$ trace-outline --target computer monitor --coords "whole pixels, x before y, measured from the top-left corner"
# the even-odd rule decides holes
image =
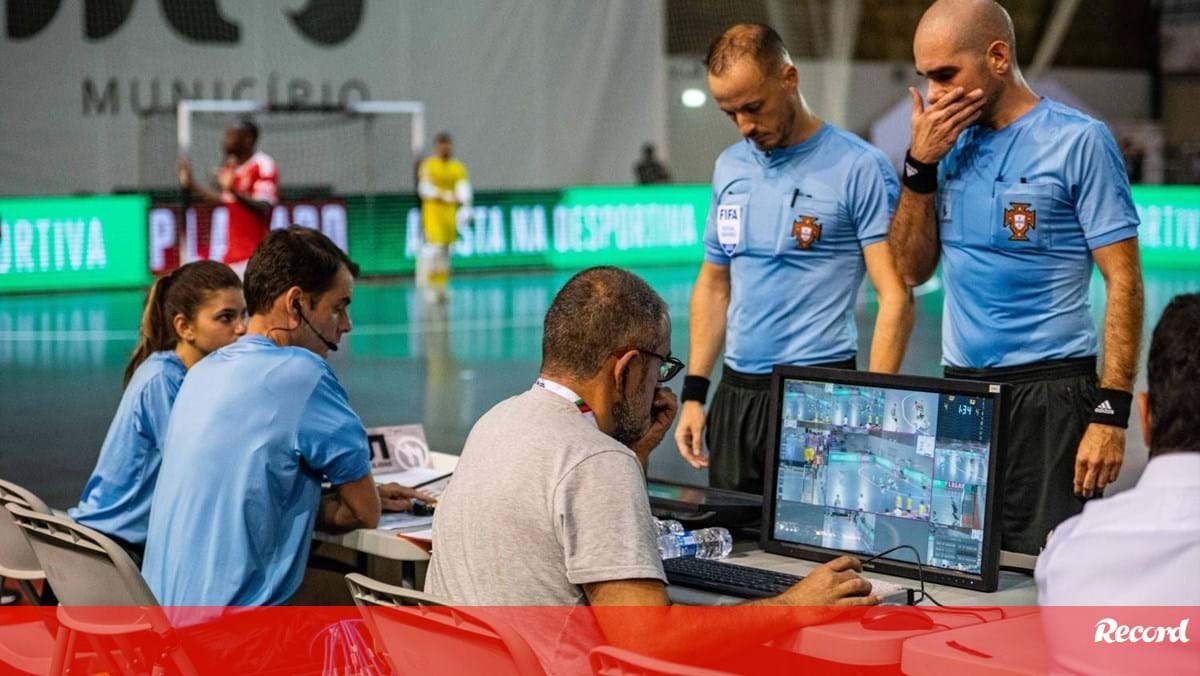
[[[773,417],[765,474],[761,543],[763,550],[822,562],[847,553],[866,558],[900,545],[910,545],[920,553],[919,560],[911,550],[899,550],[863,566],[868,570],[917,579],[919,561],[923,566],[920,576],[927,581],[984,591],[996,590],[1000,547],[998,526],[1007,388],[1000,384],[866,373],[831,369],[776,366],[771,377]]]

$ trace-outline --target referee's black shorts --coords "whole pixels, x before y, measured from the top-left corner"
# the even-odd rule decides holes
[[[1093,357],[1045,361],[1021,366],[979,369],[945,367],[946,378],[967,379],[1011,384],[1007,425],[1007,449],[998,496],[1002,509],[1000,524],[1002,549],[1036,555],[1044,547],[1048,533],[1066,519],[1082,511],[1085,499],[1073,495],[1074,469],[1078,446],[1089,423],[1091,412],[1098,395],[1097,360]]]

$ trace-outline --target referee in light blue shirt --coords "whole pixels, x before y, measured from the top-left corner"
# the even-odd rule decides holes
[[[163,459],[151,508],[143,575],[163,606],[235,606],[284,604],[294,595],[303,577],[314,525],[334,531],[376,526],[382,509],[406,509],[415,491],[391,484],[377,488],[372,478],[365,430],[324,357],[351,328],[348,310],[358,266],[318,231],[295,227],[271,233],[256,250],[247,267],[244,292],[251,315],[245,337],[212,354],[190,370],[177,395],[163,446]],[[327,477],[335,492],[322,497],[320,484]]]
[[[990,0],[940,0],[924,14],[913,42],[917,71],[929,80],[928,107],[913,89],[913,141],[905,166],[904,188],[890,236],[900,270],[910,285],[928,280],[941,257],[945,290],[943,356],[946,376],[1013,383],[1003,487],[1002,547],[1036,555],[1051,529],[1082,509],[1083,500],[1099,493],[1117,477],[1122,461],[1143,317],[1136,215],[1123,163],[1111,134],[1102,123],[1066,106],[1034,94],[1016,65],[1012,22],[1003,8]],[[1094,263],[1099,267],[1107,289],[1102,367],[1097,379],[1098,339],[1087,298]]]
[[[872,371],[895,372],[900,368],[912,323],[912,298],[896,270],[885,238],[900,185],[882,153],[857,137],[815,118],[797,89],[797,73],[778,34],[766,25],[744,24],[731,27],[711,45],[707,59],[709,86],[717,103],[735,123],[745,139],[725,150],[716,161],[703,264],[691,299],[689,368],[676,440],[682,456],[695,467],[707,466],[702,437],[711,453],[710,480],[712,486],[761,493],[769,424],[769,374],[776,363],[856,369],[857,335],[853,305],[865,274],[869,275],[880,299],[869,363]],[[708,380],[724,341],[725,367],[709,413],[704,410]]]

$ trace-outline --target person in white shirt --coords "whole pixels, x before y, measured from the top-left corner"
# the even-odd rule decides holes
[[[1138,395],[1143,433],[1151,458],[1136,486],[1115,496],[1089,502],[1082,513],[1062,523],[1050,536],[1035,570],[1041,606],[1200,606],[1200,443],[1200,356],[1195,337],[1200,334],[1200,294],[1179,295],[1168,304],[1154,332],[1148,357],[1148,391]]]

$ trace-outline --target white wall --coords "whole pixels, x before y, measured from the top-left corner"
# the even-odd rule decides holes
[[[721,150],[739,138],[735,129],[710,98],[702,108],[685,108],[680,101],[681,91],[694,86],[707,93],[704,68],[696,59],[683,59],[675,57],[668,60],[669,88],[667,107],[670,133],[668,151],[675,180],[682,182],[709,182],[712,165]],[[1058,69],[1047,74],[1088,104],[1097,114],[1106,119],[1147,118],[1150,111],[1150,76],[1140,71],[1117,71]],[[911,63],[860,62],[851,67],[852,82],[846,119],[840,125],[866,138],[869,125],[899,101],[907,100],[907,86],[920,86]],[[830,107],[824,99],[825,92],[824,79],[827,68],[822,62],[798,61],[800,89],[809,105],[819,117]]]
[[[160,105],[171,102],[172,83],[179,80],[190,90],[199,82],[202,97],[213,97],[219,87],[227,98],[240,82],[243,98],[287,102],[290,89],[311,89],[313,101],[366,91],[372,99],[412,99],[426,101],[429,133],[446,128],[455,134],[458,154],[466,160],[477,188],[546,187],[585,183],[627,183],[640,145],[647,140],[665,141],[663,4],[638,0],[480,3],[472,0],[366,0],[364,18],[348,40],[337,46],[320,46],[293,29],[287,14],[308,4],[294,0],[217,3],[223,17],[240,25],[240,41],[227,46],[187,41],[169,26],[157,0],[138,0],[128,20],[110,36],[96,41],[83,38],[82,3],[64,3],[46,28],[31,38],[16,40],[0,35],[0,194],[36,194],[107,190],[137,182],[138,122],[132,107],[149,105],[156,87]],[[116,96],[101,112],[96,109],[112,83]],[[281,166],[283,181],[288,182],[288,167]]]

